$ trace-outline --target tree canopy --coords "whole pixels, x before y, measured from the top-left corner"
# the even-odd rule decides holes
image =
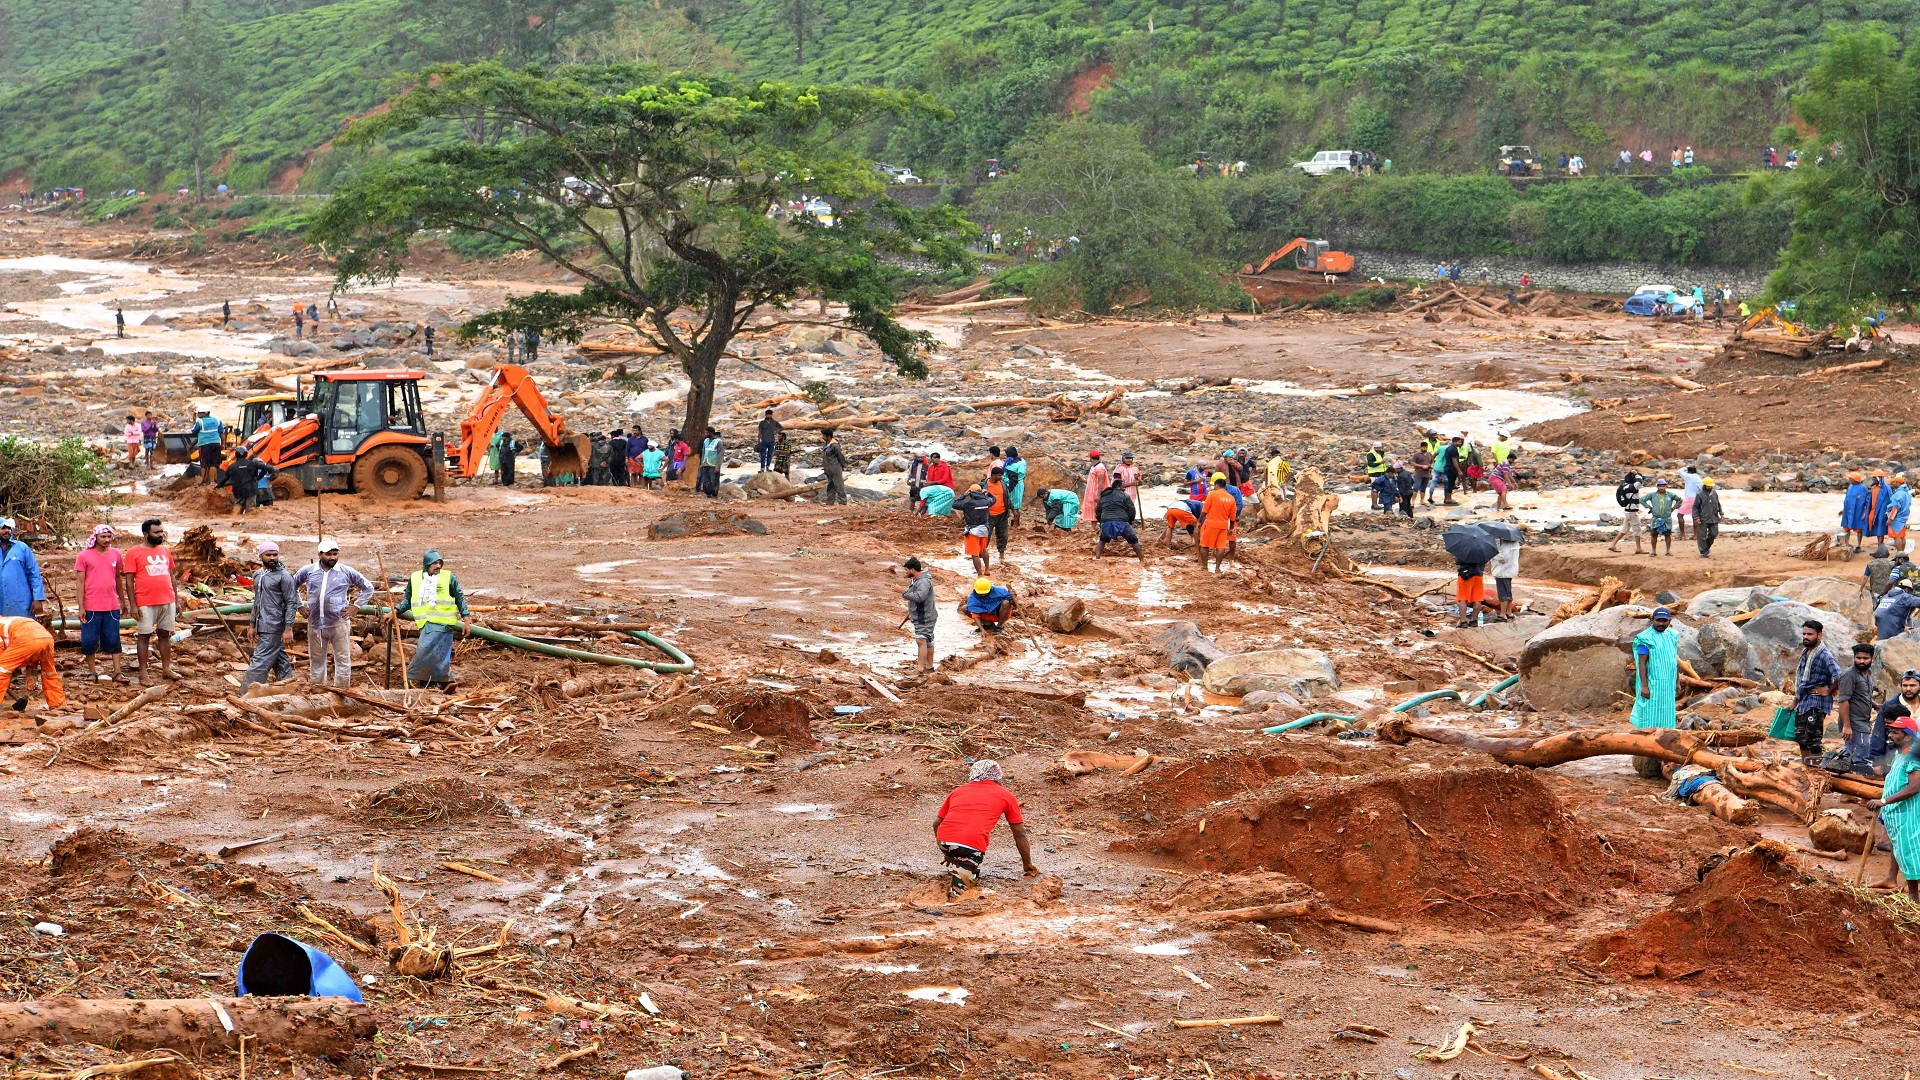
[[[1215,184],[1158,165],[1145,150],[1136,131],[1128,126],[1077,121],[1057,126],[1017,148],[1022,170],[983,189],[975,213],[1014,245],[1028,239],[1045,248],[1060,247],[1059,259],[1040,264],[1028,287],[1045,308],[1077,307],[1101,314],[1122,305],[1185,309],[1221,301],[1224,263],[1208,256],[1230,224]]]
[[[886,258],[910,256],[947,267],[963,265],[970,227],[953,208],[908,209],[886,198],[883,180],[864,157],[845,148],[849,132],[879,117],[932,109],[920,95],[876,88],[749,81],[726,75],[661,77],[655,69],[634,65],[513,70],[490,62],[430,68],[382,114],[355,123],[342,141],[363,146],[445,120],[504,133],[494,140],[447,143],[412,156],[377,160],[347,182],[316,216],[309,235],[335,261],[340,282],[389,280],[398,274],[413,238],[424,229],[460,229],[529,248],[581,280],[579,292],[541,291],[468,322],[467,333],[536,332],[572,341],[597,325],[624,324],[677,360],[691,382],[682,430],[697,438],[710,417],[716,368],[732,339],[753,320],[829,322],[865,333],[905,374],[924,374],[928,337],[908,331],[892,315],[899,277]],[[846,305],[844,317],[810,319],[789,309],[806,296]],[[774,214],[801,199],[825,199],[838,209],[831,227],[809,214]]]
[[[1795,105],[1798,114],[1817,129],[1829,159],[1796,177],[1796,206],[1791,238],[1782,261],[1768,284],[1772,298],[1799,302],[1804,317],[1832,321],[1880,304],[1913,304],[1920,296],[1920,45],[1907,47],[1903,55],[1896,40],[1878,31],[1840,34],[1824,49]]]

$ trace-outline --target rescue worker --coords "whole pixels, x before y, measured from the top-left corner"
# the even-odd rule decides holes
[[[1370,488],[1371,509],[1382,509],[1382,495],[1379,481],[1387,474],[1389,467],[1389,460],[1384,451],[1384,443],[1376,440],[1364,456],[1364,469]],[[1385,508],[1392,510],[1390,502]]]
[[[13,673],[26,667],[38,667],[40,674],[41,687],[49,709],[59,709],[65,705],[66,699],[62,682],[56,668],[53,636],[47,629],[29,617],[0,616],[0,698],[5,698],[10,688]],[[24,694],[13,703],[14,711],[25,711],[27,702]]]
[[[292,665],[285,648],[292,644],[293,625],[300,604],[292,573],[285,568],[278,544],[270,541],[256,549],[262,568],[253,575],[254,597],[250,631],[254,649],[248,669],[242,677],[240,690],[243,696],[253,684],[288,679],[292,673]]]
[[[12,517],[0,518],[0,616],[42,616],[46,597],[43,577],[35,555],[27,544],[15,537],[16,522]]]
[[[1018,799],[999,782],[1005,778],[998,762],[982,758],[971,763],[968,783],[951,792],[935,815],[934,832],[945,864],[950,867],[948,897],[957,899],[974,886],[987,851],[990,833],[1003,817],[1007,821],[1020,857],[1024,876],[1033,877],[1040,873],[1031,856],[1030,842]]]
[[[411,574],[406,594],[386,621],[394,624],[400,616],[412,619],[418,627],[418,638],[414,656],[407,668],[408,679],[416,686],[449,689],[455,683],[451,667],[454,641],[454,627],[459,627],[463,636],[471,634],[468,604],[457,578],[446,567],[439,551],[430,549],[422,555],[422,569]]]

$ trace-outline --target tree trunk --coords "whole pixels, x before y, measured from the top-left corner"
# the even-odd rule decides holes
[[[335,1056],[349,1054],[357,1040],[371,1039],[377,1028],[369,1006],[335,997],[252,997],[210,999],[80,999],[60,997],[30,1001],[0,1002],[0,1042],[11,1043],[30,1038],[46,1043],[94,1043],[124,1050],[166,1047],[194,1056],[212,1048],[236,1049],[243,1034],[256,1046],[273,1045],[302,1053]],[[232,1025],[231,1033],[215,1006],[216,1002]]]
[[[1621,731],[1572,730],[1539,737],[1497,737],[1436,724],[1419,723],[1396,718],[1382,724],[1377,733],[1382,740],[1400,745],[1414,737],[1487,753],[1503,764],[1541,769],[1596,756],[1640,756],[1680,764],[1699,764],[1712,768],[1733,794],[1779,806],[1804,822],[1811,821],[1831,780],[1824,772],[1718,753],[1707,747],[1745,745],[1764,739],[1764,735],[1723,732],[1689,732],[1671,728]]]
[[[682,367],[690,381],[681,428],[681,437],[687,441],[696,461],[712,414],[718,361],[705,358],[704,347],[695,356],[682,358]]]

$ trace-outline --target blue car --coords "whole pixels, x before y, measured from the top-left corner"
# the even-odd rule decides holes
[[[1692,314],[1695,302],[1690,292],[1684,292],[1667,285],[1642,285],[1624,302],[1623,309],[1626,314],[1642,316],[1654,316],[1656,304],[1664,301],[1670,304],[1669,314],[1676,315]]]

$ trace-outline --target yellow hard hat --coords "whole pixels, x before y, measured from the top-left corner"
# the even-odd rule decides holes
[[[1223,472],[1214,472],[1210,479],[1215,482],[1224,482],[1227,478]]]
[[[975,593],[984,595],[991,591],[992,587],[991,581],[985,577],[976,578],[973,589]]]

